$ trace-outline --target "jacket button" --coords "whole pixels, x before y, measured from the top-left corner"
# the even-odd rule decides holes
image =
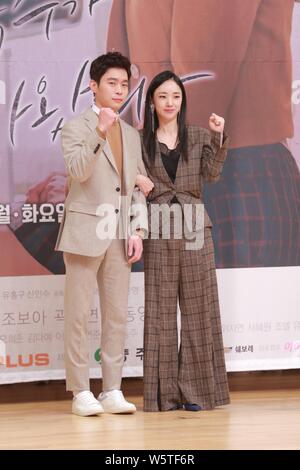
[[[115,213],[118,214],[119,213],[119,209],[115,209]]]
[[[120,187],[117,187],[116,190],[118,193],[120,191]]]
[[[94,154],[96,154],[100,148],[100,144],[97,144],[97,145],[94,150]]]

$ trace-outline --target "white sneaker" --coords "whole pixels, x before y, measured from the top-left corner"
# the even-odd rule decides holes
[[[73,399],[72,408],[72,413],[81,416],[90,416],[102,414],[104,412],[103,408],[99,402],[94,396],[92,392],[88,391],[82,391],[76,395]]]
[[[102,406],[103,406],[104,412],[109,413],[121,414],[124,413],[135,413],[136,409],[135,405],[126,401],[121,390],[113,390],[113,391],[103,392],[98,396],[98,399]]]

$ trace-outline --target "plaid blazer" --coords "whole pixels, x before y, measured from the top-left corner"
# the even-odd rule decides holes
[[[154,165],[150,164],[144,145],[142,144],[143,158],[148,175],[154,184],[154,188],[148,196],[148,222],[149,232],[156,233],[161,233],[161,224],[156,224],[156,218],[152,216],[160,209],[160,205],[165,204],[170,205],[172,199],[175,195],[183,210],[185,204],[193,205],[203,204],[203,188],[204,182],[216,182],[220,177],[226,157],[229,140],[228,136],[224,132],[223,137],[223,141],[221,144],[221,134],[196,126],[187,126],[188,138],[188,161],[186,162],[181,156],[178,164],[175,182],[173,183],[164,167],[161,156],[159,143],[156,139],[156,152]],[[199,229],[199,221],[197,221],[197,213],[194,209],[192,212],[192,223],[191,232]],[[204,210],[204,227],[211,227],[212,223],[205,209]]]

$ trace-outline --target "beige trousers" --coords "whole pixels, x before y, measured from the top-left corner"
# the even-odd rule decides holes
[[[64,331],[66,380],[67,390],[76,391],[89,390],[89,351],[87,338],[88,334],[88,322],[97,280],[100,297],[101,319],[101,359],[103,383],[103,391],[107,391],[121,388],[122,369],[124,361],[124,348],[127,323],[128,297],[130,274],[130,267],[125,256],[124,240],[113,240],[105,253],[98,257],[88,257],[65,252],[64,257],[66,273],[64,307],[65,325]]]

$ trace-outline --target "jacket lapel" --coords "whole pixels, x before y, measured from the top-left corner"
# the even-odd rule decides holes
[[[123,162],[123,192],[125,195],[132,184],[132,179],[136,179],[137,174],[136,165],[134,164],[135,160],[130,158],[131,152],[131,147],[130,140],[128,136],[127,127],[126,123],[120,118],[120,123],[122,138]]]
[[[84,118],[88,127],[92,133],[96,129],[98,122],[98,118],[96,114],[92,109],[93,108],[88,108],[84,114]],[[105,155],[117,173],[118,173],[114,157],[109,144],[107,140],[102,150]]]

